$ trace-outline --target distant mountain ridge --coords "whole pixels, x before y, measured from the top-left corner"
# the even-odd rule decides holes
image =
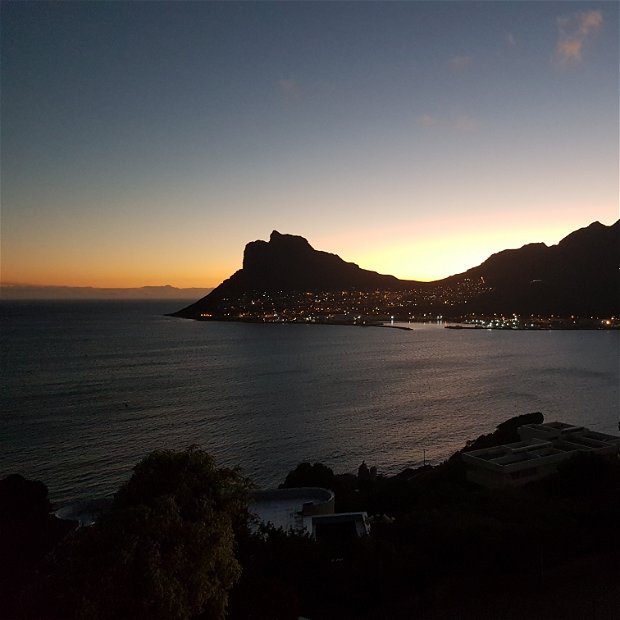
[[[0,299],[5,300],[72,300],[89,299],[96,300],[117,299],[122,300],[143,299],[164,300],[168,299],[187,300],[211,291],[211,288],[177,288],[170,285],[156,286],[147,286],[136,288],[107,288],[35,285],[15,284],[3,284],[0,288]]]
[[[315,250],[305,238],[273,231],[268,242],[260,240],[247,243],[244,253],[243,267],[203,298],[173,315],[195,319],[203,313],[217,311],[244,295],[264,292],[268,293],[350,291],[394,291],[419,290],[456,286],[468,280],[485,281],[485,292],[468,300],[466,305],[453,308],[454,312],[583,313],[620,313],[620,220],[609,227],[597,222],[571,233],[555,246],[536,243],[494,254],[480,265],[460,274],[433,282],[409,281],[363,269],[353,263],[346,262],[337,255]]]

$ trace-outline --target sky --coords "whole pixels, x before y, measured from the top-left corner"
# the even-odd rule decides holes
[[[3,2],[1,9],[1,282],[6,283],[118,287],[172,284],[179,287],[213,287],[241,267],[245,243],[268,238],[272,230],[305,236],[314,247],[370,269],[408,279],[431,280],[466,271],[498,251],[532,242],[554,244],[569,233],[596,220],[608,225],[618,220],[619,116],[618,3],[614,2],[93,2]]]

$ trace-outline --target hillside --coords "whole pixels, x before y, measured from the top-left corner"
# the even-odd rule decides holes
[[[248,243],[245,248],[242,268],[199,301],[177,312],[174,316],[191,318],[219,306],[223,300],[237,298],[245,293],[270,292],[340,291],[351,291],[398,290],[427,285],[422,282],[400,280],[393,276],[362,269],[358,265],[345,261],[335,254],[315,250],[304,237],[273,232],[268,242],[260,240]]]
[[[462,273],[434,282],[408,281],[364,269],[333,254],[315,250],[305,238],[273,231],[268,242],[259,240],[246,244],[242,268],[204,297],[173,315],[186,318],[197,318],[206,313],[216,318],[237,316],[231,310],[247,309],[254,299],[265,293],[281,310],[288,305],[298,304],[304,292],[338,293],[383,291],[391,295],[391,307],[402,315],[431,310],[454,316],[471,313],[498,313],[618,316],[620,311],[620,220],[609,227],[597,222],[570,234],[554,246],[538,243],[529,244],[517,249],[508,249],[493,255],[480,265]],[[394,312],[388,306],[380,312]],[[365,308],[359,312],[369,314],[369,309]]]
[[[447,284],[468,278],[473,279],[483,278],[492,291],[477,301],[478,310],[487,312],[559,314],[619,314],[620,307],[620,220],[609,227],[597,222],[570,234],[554,246],[548,246],[543,243],[528,244],[518,249],[505,250],[493,255],[482,264],[463,273],[446,279]]]

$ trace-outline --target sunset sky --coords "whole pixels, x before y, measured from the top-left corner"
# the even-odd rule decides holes
[[[268,238],[273,229],[306,237],[315,248],[332,252],[363,267],[405,278],[431,280],[461,272],[484,261],[493,252],[531,242],[553,244],[572,231],[598,220],[607,225],[618,219],[618,4],[614,2],[460,2],[262,2],[230,3],[200,2],[2,2],[1,199],[2,282],[9,283],[118,287],[169,284],[180,287],[213,287],[240,267],[245,243]]]

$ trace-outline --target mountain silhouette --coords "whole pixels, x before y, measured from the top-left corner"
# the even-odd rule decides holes
[[[492,291],[476,302],[478,310],[484,312],[582,314],[618,314],[620,309],[620,220],[609,227],[595,222],[570,234],[554,246],[538,243],[529,244],[517,249],[505,250],[493,255],[480,265],[458,275],[448,278],[443,282],[453,282],[468,278],[483,278]]]
[[[238,271],[202,299],[172,315],[191,318],[221,306],[223,300],[237,297],[243,293],[326,291],[349,291],[400,290],[417,286],[426,286],[423,282],[400,280],[396,277],[362,269],[357,265],[346,261],[334,254],[315,250],[304,237],[280,233],[274,230],[268,242],[260,240],[248,243],[245,248],[242,269]]]
[[[222,310],[245,296],[266,293],[283,295],[289,293],[343,291],[391,291],[424,290],[458,286],[466,281],[483,281],[485,293],[468,298],[467,304],[454,307],[453,312],[553,313],[562,314],[620,314],[620,220],[610,227],[597,222],[571,233],[554,246],[536,243],[494,254],[480,265],[465,272],[434,282],[409,281],[363,269],[331,253],[315,250],[304,237],[273,232],[268,242],[260,240],[247,243],[244,253],[243,267],[202,299],[172,315],[196,319],[203,313],[221,314]]]
[[[355,264],[346,262],[337,255],[315,250],[305,238],[272,231],[269,242],[255,241],[247,245],[244,252],[243,269],[235,274],[229,281],[226,288],[240,290],[289,291],[311,291],[315,290],[328,291],[357,289],[358,290],[393,289],[401,287],[403,283],[393,276],[380,274],[362,269]]]

